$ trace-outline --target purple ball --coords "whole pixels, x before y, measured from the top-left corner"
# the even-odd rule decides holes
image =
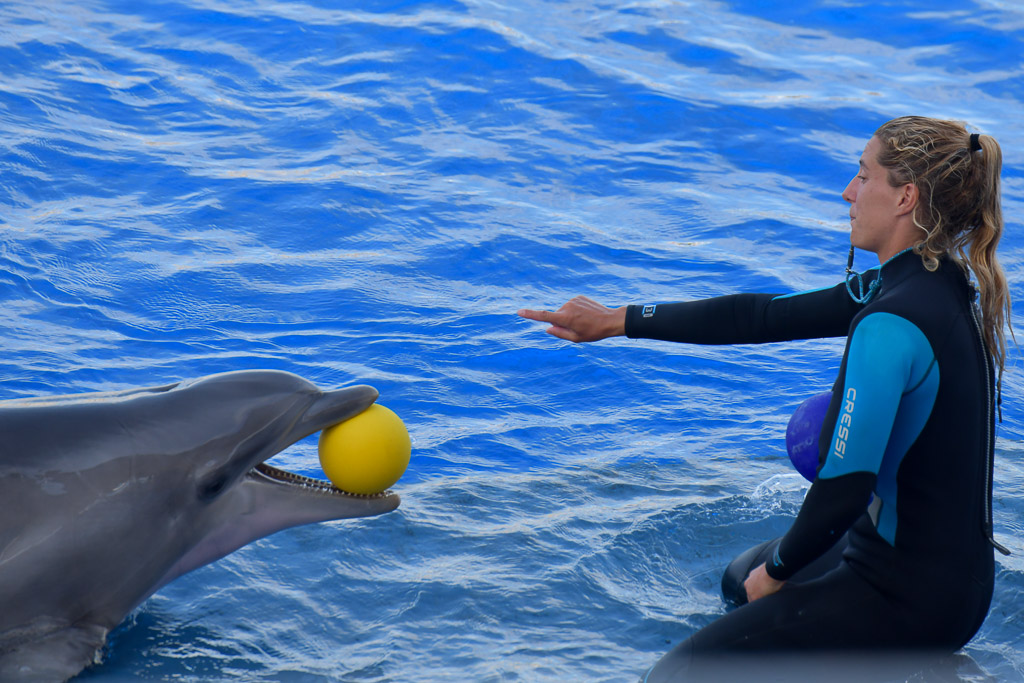
[[[811,482],[815,481],[818,466],[819,436],[832,395],[831,390],[807,398],[796,410],[788,423],[786,435],[786,445],[790,460],[799,473]]]

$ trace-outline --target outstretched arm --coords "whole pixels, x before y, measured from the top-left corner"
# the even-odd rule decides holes
[[[593,300],[583,296],[577,296],[566,303],[555,312],[523,309],[518,311],[518,315],[525,318],[551,324],[546,331],[554,336],[576,343],[596,341],[610,337],[625,335],[625,327],[626,307],[616,308],[609,308]]]
[[[522,309],[517,313],[524,318],[552,324],[546,331],[554,336],[576,343],[596,341],[615,336],[701,344],[748,344],[846,335],[851,321],[861,307],[850,298],[844,282],[833,287],[790,295],[760,294],[738,294],[685,302],[625,306],[612,309],[584,296],[574,297],[555,312]]]

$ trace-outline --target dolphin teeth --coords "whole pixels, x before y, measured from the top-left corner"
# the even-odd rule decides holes
[[[362,498],[375,498],[387,496],[391,491],[386,491],[376,494],[354,494],[339,489],[328,481],[310,478],[276,468],[265,463],[260,463],[248,472],[248,477],[257,478],[271,481],[278,484],[301,487],[313,493]]]

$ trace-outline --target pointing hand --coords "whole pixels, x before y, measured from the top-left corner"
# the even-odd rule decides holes
[[[546,331],[554,336],[576,343],[597,341],[605,338],[625,335],[625,323],[626,307],[612,309],[584,296],[576,296],[556,311],[532,310],[524,309],[518,311],[518,315],[525,318],[552,324]]]

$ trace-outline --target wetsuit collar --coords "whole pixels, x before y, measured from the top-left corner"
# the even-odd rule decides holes
[[[854,250],[852,246],[846,272],[846,284],[848,293],[853,300],[861,304],[866,304],[873,299],[880,289],[882,284],[882,273],[892,274],[902,272],[907,268],[901,264],[908,262],[910,258],[899,260],[906,254],[913,252],[913,247],[909,247],[895,254],[879,266],[869,270],[878,270],[877,274],[865,288],[863,274],[852,271],[852,265]]]

